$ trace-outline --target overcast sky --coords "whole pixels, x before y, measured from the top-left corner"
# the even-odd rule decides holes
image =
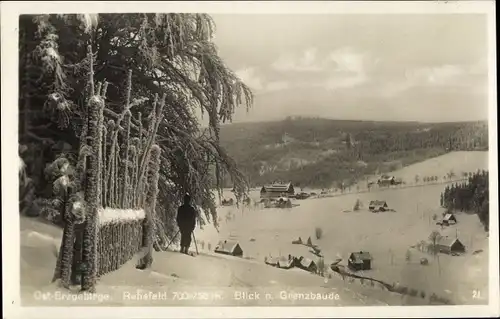
[[[452,121],[487,119],[487,33],[486,16],[476,15],[316,15],[234,15],[213,15],[217,27],[215,41],[219,49],[219,54],[226,62],[253,91],[255,95],[254,107],[247,113],[242,109],[236,113],[234,122],[271,120],[280,119],[290,115],[316,116],[341,119]]]

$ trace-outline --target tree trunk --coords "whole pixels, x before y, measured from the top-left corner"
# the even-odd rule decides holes
[[[81,280],[82,272],[81,268],[82,264],[82,259],[83,237],[83,232],[86,224],[83,224],[75,226],[75,240],[73,250],[74,250],[73,259],[72,271],[71,280],[72,284],[78,285],[81,284]]]
[[[54,282],[58,279],[62,279],[62,276],[64,265],[63,259],[67,262],[68,245],[67,247],[68,242],[69,244],[70,239],[72,236],[72,226],[68,224],[66,224],[63,231],[63,235],[56,264],[56,266],[53,277],[52,282]]]
[[[74,226],[72,221],[69,216],[69,212],[66,212],[66,204],[68,200],[68,195],[69,191],[67,189],[63,197],[63,202],[62,209],[60,213],[65,226],[64,227],[62,240],[55,271],[52,281],[53,282],[58,279],[61,279],[63,287],[68,288],[71,283],[70,279],[72,271],[73,248],[74,234]]]
[[[71,281],[72,266],[73,256],[74,234],[74,226],[72,222],[67,222],[64,232],[65,232],[65,237],[63,234],[63,249],[61,258],[61,275],[62,283],[65,288],[69,288]]]

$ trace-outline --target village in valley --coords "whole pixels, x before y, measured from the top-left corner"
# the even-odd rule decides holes
[[[326,201],[333,200],[338,202],[331,206],[329,223],[341,223],[354,218],[358,219],[357,223],[369,224],[358,227],[351,220],[345,227],[354,227],[351,232],[361,229],[369,229],[363,240],[345,243],[350,248],[342,248],[343,244],[330,241],[343,239],[325,231],[330,228],[323,221],[308,233],[293,237],[294,231],[279,233],[281,248],[263,257],[266,265],[285,270],[296,269],[328,278],[335,276],[349,281],[356,280],[365,285],[377,286],[383,289],[417,298],[430,298],[437,304],[450,304],[463,301],[460,293],[452,288],[444,288],[452,278],[449,267],[461,264],[463,270],[465,260],[475,259],[479,255],[484,254],[484,245],[480,244],[487,238],[478,227],[479,220],[448,203],[456,200],[446,199],[451,189],[472,181],[473,176],[486,176],[484,171],[470,172],[464,172],[458,177],[451,169],[440,178],[434,176],[410,181],[407,172],[425,168],[425,162],[412,168],[406,168],[393,175],[372,176],[363,186],[333,189],[303,189],[290,182],[274,182],[253,190],[254,197],[243,200],[240,208],[233,201],[222,198],[222,205],[228,212],[222,224],[231,225],[241,219],[247,226],[251,220],[261,224],[266,222],[261,214],[279,215],[284,224],[301,214],[309,214],[303,217],[303,223],[311,224],[315,214],[305,210],[323,201],[328,211]],[[218,243],[215,252],[254,260],[256,254],[255,241],[260,240],[254,231],[252,238],[248,241],[230,231],[230,239]],[[394,232],[388,221],[385,230],[375,219],[389,219],[396,224],[398,219],[417,224]],[[377,241],[379,245],[387,244],[386,249],[381,249],[372,242],[367,245],[365,240]],[[383,231],[387,231],[386,242],[379,241]],[[399,236],[415,238],[414,242],[403,240]],[[371,230],[378,232],[371,240],[368,234]],[[252,219],[251,214],[259,214],[261,220]],[[353,201],[352,208],[345,207],[345,202]],[[231,208],[236,209],[241,215],[231,212]],[[408,247],[401,247],[402,242],[408,242]],[[448,159],[459,154],[447,154]],[[261,249],[269,248],[273,245],[263,245]],[[338,209],[340,203],[346,209]],[[226,194],[231,194],[231,190],[227,190]],[[434,201],[426,203],[422,200]]]

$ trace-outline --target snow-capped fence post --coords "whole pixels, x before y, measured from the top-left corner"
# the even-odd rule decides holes
[[[128,186],[129,173],[128,172],[130,166],[129,163],[130,132],[131,117],[132,117],[130,110],[130,101],[132,85],[132,73],[129,69],[127,80],[126,95],[126,102],[124,114],[124,120],[125,124],[121,157],[123,162],[122,170],[121,175],[122,184],[120,186],[121,193],[120,200],[120,207],[124,208],[128,208],[127,195],[129,191]]]
[[[107,152],[107,128],[104,124],[102,127],[102,173],[104,174],[104,178],[102,178],[102,188],[103,192],[101,197],[101,205],[106,208],[107,202],[107,178],[106,174],[107,168],[106,164]]]
[[[120,173],[120,160],[121,148],[117,141],[114,161],[115,169],[115,187],[113,191],[115,192],[114,196],[115,200],[113,204],[115,209],[116,208],[120,208],[121,192],[122,188],[120,187],[123,183],[121,174]],[[118,140],[118,134],[120,130],[120,125],[118,129],[117,127],[117,134],[115,138],[117,140]]]
[[[97,226],[98,210],[100,206],[100,193],[101,165],[99,162],[101,150],[102,124],[104,101],[100,96],[92,95],[89,100],[89,105],[88,132],[90,140],[89,145],[93,153],[88,157],[87,174],[87,183],[85,191],[85,197],[87,204],[87,217],[86,224],[83,235],[83,271],[82,290],[94,292],[95,288],[97,268],[97,242],[98,238],[97,233],[98,231]],[[91,93],[94,93],[93,84],[93,68],[91,62],[90,80]],[[90,55],[92,50],[89,48]]]
[[[114,157],[115,147],[113,144],[113,138],[115,126],[115,122],[113,120],[109,120],[108,123],[107,131],[109,134],[109,138],[111,146],[110,147],[108,159],[108,163],[106,166],[107,170],[105,173],[105,182],[106,188],[105,192],[106,200],[106,206],[110,207],[112,204],[114,199],[113,197],[114,181],[115,183],[114,174],[115,176],[114,167]]]
[[[129,180],[129,194],[128,192],[129,199],[128,197],[129,204],[132,209],[136,209],[137,207],[135,201],[136,192],[135,192],[137,169],[138,171],[138,140],[139,139],[136,138],[132,139],[132,144],[130,147],[130,151],[131,165],[130,172],[131,174]]]

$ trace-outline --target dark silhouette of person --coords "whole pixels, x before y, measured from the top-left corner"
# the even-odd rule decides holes
[[[186,254],[187,254],[191,243],[191,235],[194,230],[196,222],[196,217],[197,213],[193,206],[191,206],[191,197],[188,193],[184,197],[184,201],[182,205],[178,208],[177,219],[176,217],[177,224],[179,228],[181,236],[181,240],[180,244],[181,248],[180,252]]]

